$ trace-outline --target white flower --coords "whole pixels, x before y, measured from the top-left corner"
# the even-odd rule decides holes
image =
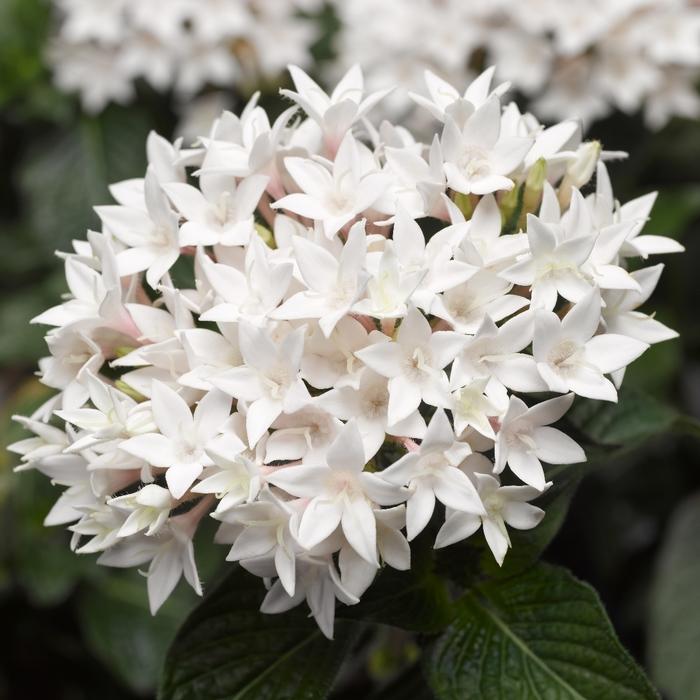
[[[283,412],[291,413],[302,407],[310,400],[310,396],[299,374],[305,331],[305,326],[292,331],[279,343],[275,343],[268,332],[241,321],[239,328],[239,343],[244,365],[222,373],[212,380],[215,386],[234,397],[249,403],[246,416],[246,426],[249,445],[255,445],[277,417]]]
[[[180,245],[246,245],[254,233],[254,213],[261,196],[267,185],[268,177],[256,175],[243,179],[238,185],[232,176],[209,174],[200,175],[200,190],[188,184],[175,182],[162,186],[179,212],[187,221],[180,227]]]
[[[513,283],[529,287],[532,293],[532,308],[553,309],[559,295],[570,301],[577,302],[592,288],[582,269],[592,252],[596,240],[592,230],[579,230],[564,238],[564,234],[532,214],[527,215],[527,229],[530,251],[517,262],[500,273],[503,278]],[[585,207],[585,202],[579,206]]]
[[[215,517],[227,524],[239,527],[232,547],[227,557],[228,561],[240,561],[245,569],[247,560],[273,559],[275,572],[288,596],[295,596],[296,560],[299,548],[292,536],[289,525],[291,516],[295,513],[294,502],[284,502],[268,490],[261,492],[259,501],[249,503],[217,513]]]
[[[208,469],[204,476],[191,490],[195,493],[208,493],[215,494],[219,502],[214,513],[222,513],[240,504],[254,501],[262,485],[262,481],[258,465],[243,454],[235,454],[236,450],[242,450],[243,444],[230,432],[225,435],[223,443],[225,451],[221,449],[221,443],[208,447],[208,454],[216,465]]]
[[[303,192],[290,194],[272,204],[275,209],[282,208],[305,217],[321,221],[325,235],[330,238],[344,226],[370,208],[382,194],[388,183],[385,175],[377,171],[372,162],[368,163],[367,158],[352,135],[349,131],[341,142],[332,164],[296,157],[285,158],[285,167]]]
[[[427,269],[407,271],[401,268],[395,250],[393,241],[386,241],[384,250],[380,257],[373,275],[367,283],[367,296],[356,303],[353,307],[353,311],[380,319],[389,318],[398,318],[406,315],[408,308],[407,303],[425,276]]]
[[[285,319],[299,319],[318,318],[320,327],[326,337],[330,336],[337,323],[344,317],[363,292],[366,281],[364,269],[366,250],[366,236],[363,222],[357,222],[351,229],[338,259],[322,247],[298,236],[293,239],[295,259],[309,291],[299,292],[286,301],[270,315],[274,318]]]
[[[462,96],[452,85],[443,80],[429,70],[425,71],[424,78],[430,99],[414,93],[409,93],[411,98],[418,104],[426,109],[436,118],[443,123],[448,115],[459,125],[466,119],[493,94],[501,95],[508,89],[508,84],[502,84],[491,90],[491,83],[496,67],[489,67],[466,88]]]
[[[146,277],[150,286],[155,288],[163,276],[179,258],[180,250],[178,218],[171,208],[153,169],[150,165],[145,180],[145,194],[146,211],[134,208],[121,206],[101,206],[95,208],[104,225],[117,238],[130,247],[116,255],[120,273],[123,277],[146,269]]]
[[[480,473],[475,475],[479,493],[487,514],[480,516],[454,510],[449,511],[447,519],[437,535],[435,547],[444,547],[470,537],[481,525],[486,540],[498,564],[502,565],[507,551],[511,544],[506,525],[519,530],[527,530],[536,527],[545,515],[543,510],[526,502],[541,495],[541,491],[528,486],[500,486],[498,479],[490,475]],[[549,487],[550,483],[544,486]]]
[[[409,417],[419,406],[422,401],[434,406],[446,408],[449,403],[449,382],[443,368],[452,361],[465,345],[465,336],[449,331],[433,332],[427,320],[417,309],[411,309],[403,320],[396,334],[396,340],[392,341],[385,336],[355,353],[358,358],[378,374],[389,378],[388,389],[389,393],[388,414],[389,424],[395,424]]]
[[[326,456],[327,466],[294,466],[281,468],[267,477],[269,482],[294,495],[311,499],[305,509],[299,524],[298,541],[306,549],[311,549],[328,537],[340,526],[343,533],[354,550],[366,561],[377,566],[376,522],[372,508],[372,501],[381,505],[392,505],[402,502],[407,496],[402,490],[383,481],[378,475],[364,471],[365,459],[362,439],[355,423],[349,422],[330,446]]]
[[[296,91],[284,89],[280,90],[281,94],[293,99],[321,128],[329,144],[338,144],[344,135],[353,124],[360,119],[386,95],[390,90],[379,91],[364,97],[364,84],[362,72],[358,65],[352,66],[329,95],[302,70],[296,66],[290,65],[289,70],[295,85]]]
[[[183,575],[195,592],[201,596],[202,590],[194,558],[191,527],[189,521],[193,519],[186,514],[170,522],[166,533],[151,538],[124,540],[116,547],[102,554],[97,562],[103,565],[118,567],[131,567],[150,562],[147,573],[147,587],[151,614],[155,615],[158,610],[167,599]]]
[[[585,461],[585,455],[581,447],[562,431],[548,426],[560,419],[570,407],[574,398],[573,393],[536,404],[530,408],[518,397],[511,397],[508,408],[500,424],[495,444],[495,473],[501,473],[507,463],[515,475],[525,483],[541,492],[545,487],[545,479],[541,460],[551,464],[570,464]]]
[[[355,419],[365,445],[366,458],[370,459],[379,450],[385,439],[386,434],[421,438],[425,435],[426,424],[419,412],[415,411],[405,419],[395,424],[389,423],[388,416],[389,393],[386,378],[365,367],[362,373],[357,387],[343,386],[330,390],[317,399],[318,405],[324,408],[339,419],[346,420]]]
[[[410,452],[382,472],[381,477],[388,482],[400,486],[408,483],[411,493],[407,501],[406,519],[407,533],[409,541],[416,537],[427,525],[433,513],[436,499],[450,508],[479,515],[484,512],[480,499],[471,481],[458,467],[471,450],[468,444],[456,440],[454,432],[444,411],[438,408],[429,424],[425,437],[416,451]]]
[[[219,432],[230,413],[231,405],[230,397],[214,389],[200,400],[193,414],[187,404],[177,393],[161,382],[153,381],[151,405],[154,421],[160,432],[149,433],[133,437],[121,443],[120,449],[145,460],[154,466],[166,469],[166,482],[174,498],[181,498],[206,466],[211,465],[212,461],[205,451],[206,446]]]
[[[493,396],[493,390],[489,390],[490,377],[481,377],[472,380],[467,384],[453,392],[450,407],[453,414],[456,434],[461,434],[470,426],[486,437],[494,440],[495,434],[490,419],[499,417],[502,411],[498,404],[498,397]]]
[[[294,596],[290,596],[279,579],[272,585],[261,606],[261,611],[268,614],[280,614],[298,605],[305,600],[322,633],[329,639],[333,639],[333,631],[336,598],[347,605],[357,604],[360,599],[344,587],[332,559],[329,555],[315,557],[303,556],[297,560],[295,590]],[[264,570],[260,570],[259,575],[264,575]]]
[[[148,484],[134,493],[110,499],[107,504],[130,514],[118,532],[118,537],[129,537],[143,530],[147,536],[155,535],[162,529],[168,518],[171,509],[176,503],[168,490],[154,484]]]
[[[533,344],[533,354],[537,364],[537,370],[551,391],[564,392],[571,391],[582,396],[603,400],[617,401],[617,393],[614,386],[604,375],[622,369],[638,357],[648,348],[648,344],[630,337],[613,333],[595,335],[600,323],[601,301],[599,289],[594,288],[579,301],[566,315],[563,320],[551,311],[540,311],[536,314]]]
[[[500,190],[511,190],[515,183],[508,176],[518,168],[533,143],[529,138],[513,137],[500,137],[501,109],[500,102],[497,97],[491,97],[466,119],[463,126],[459,126],[451,116],[447,118],[441,140],[444,161],[444,169],[448,185],[457,192],[468,194],[472,193],[481,195]]]
[[[664,325],[653,317],[636,310],[646,302],[654,290],[663,270],[663,263],[655,266],[637,270],[631,273],[632,278],[639,284],[639,290],[609,290],[603,296],[606,305],[602,308],[602,322],[605,326],[606,332],[629,337],[650,344],[660,342],[678,337],[678,333]]]

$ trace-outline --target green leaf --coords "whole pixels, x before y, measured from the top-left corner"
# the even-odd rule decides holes
[[[654,398],[639,391],[623,388],[619,393],[618,403],[603,402],[586,399],[577,399],[567,417],[568,421],[594,445],[604,447],[623,447],[630,448],[637,447],[651,437],[673,430],[679,418],[678,412]],[[609,455],[610,451],[606,449],[605,454]]]
[[[460,700],[467,698],[490,700],[542,700],[639,700],[657,698],[657,694],[637,665],[621,645],[594,590],[576,579],[565,569],[539,563],[520,576],[486,583],[469,591],[461,601],[456,621],[432,646],[425,659],[428,681],[438,700]]]
[[[112,202],[107,186],[111,183],[124,179],[143,176],[145,169],[145,141],[148,131],[148,120],[143,113],[133,108],[128,109],[112,106],[97,117],[84,116],[73,128],[58,135],[54,133],[37,142],[27,155],[19,173],[21,192],[34,235],[47,255],[57,249],[67,249],[74,238],[84,238],[86,229],[97,226],[99,222],[93,211],[93,206]]]
[[[206,598],[187,619],[169,650],[160,684],[159,700],[314,700],[326,697],[342,662],[355,640],[361,626],[350,622],[336,622],[334,641],[325,639],[306,609],[301,606],[287,613],[272,615],[259,613],[259,607],[265,593],[261,580],[237,567],[210,596]]]
[[[412,563],[410,571],[399,571],[385,566],[358,604],[353,606],[340,606],[336,614],[339,619],[350,619],[374,622],[419,632],[435,632],[444,628],[451,621],[453,614],[452,603],[444,581],[434,571],[434,553],[431,540],[427,536],[417,538],[412,544],[411,551]]]
[[[65,279],[62,271],[57,271],[29,288],[21,288],[13,293],[9,291],[4,292],[5,297],[0,308],[0,326],[4,328],[12,328],[13,332],[0,335],[0,364],[20,366],[34,365],[39,358],[48,354],[44,338],[48,327],[29,323],[31,319],[46,309],[60,302],[60,295],[65,289]]]
[[[700,495],[696,494],[684,502],[676,511],[671,521],[656,567],[656,575],[652,590],[648,655],[652,676],[666,695],[672,700],[697,700],[700,696],[700,666],[697,661],[697,651],[700,646],[700,565]]]
[[[43,55],[50,18],[50,4],[45,0],[4,0],[0,5],[0,73],[4,77],[0,83],[0,104],[5,104],[14,98],[26,93],[29,87],[45,76],[46,72],[43,63]]]
[[[148,606],[144,579],[135,571],[125,572],[112,572],[98,583],[88,588],[81,596],[79,602],[79,619],[84,636],[93,653],[128,687],[138,693],[144,694],[155,689],[166,652],[178,629],[197,599],[191,589],[180,586],[155,617],[150,615]]]

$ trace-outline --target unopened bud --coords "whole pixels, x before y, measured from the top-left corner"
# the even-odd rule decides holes
[[[539,158],[530,169],[526,178],[522,210],[520,213],[518,224],[521,229],[525,227],[526,215],[529,213],[534,213],[539,207],[541,201],[544,183],[546,178],[547,164],[545,158]]]
[[[276,249],[276,242],[273,234],[271,230],[261,224],[257,223],[255,225],[255,229],[258,235],[269,248]]]
[[[558,196],[560,205],[563,209],[569,206],[571,196],[571,191],[572,187],[580,188],[584,185],[589,182],[597,165],[601,150],[601,145],[599,141],[592,141],[581,144],[578,149],[576,157],[569,163],[564,177],[559,188]]]

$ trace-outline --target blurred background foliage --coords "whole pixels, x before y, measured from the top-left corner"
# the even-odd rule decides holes
[[[21,437],[23,432],[9,420],[13,413],[28,413],[49,395],[31,376],[43,349],[43,328],[27,324],[29,319],[51,304],[65,289],[62,266],[53,253],[98,224],[91,206],[109,201],[108,183],[140,175],[145,169],[144,139],[151,128],[170,138],[178,120],[175,100],[141,86],[138,101],[127,107],[111,106],[95,117],[83,114],[76,99],[57,92],[42,59],[52,12],[49,0],[1,0],[0,7],[0,157],[0,328],[0,441],[3,446]],[[195,600],[182,586],[155,619],[148,614],[145,583],[138,573],[100,569],[91,557],[71,554],[66,531],[43,528],[42,521],[58,494],[46,479],[30,472],[14,476],[15,460],[3,450],[0,454],[0,613],[7,641],[0,665],[0,698],[50,697],[59,700],[152,697],[163,654]],[[700,699],[700,672],[692,651],[700,646],[700,443],[692,417],[664,433],[654,429],[662,419],[653,412],[634,440],[635,448],[591,465],[572,503],[567,520],[548,552],[548,560],[565,565],[599,591],[622,640],[673,700]],[[700,123],[675,119],[659,134],[645,131],[641,118],[617,115],[593,125],[588,133],[612,150],[628,150],[630,158],[610,166],[616,195],[622,201],[656,188],[660,195],[646,231],[679,238],[687,248],[686,255],[666,256],[666,271],[651,304],[662,320],[682,333],[679,340],[655,345],[628,371],[626,383],[694,418],[700,417],[700,147]],[[204,580],[213,583],[220,574],[226,549],[211,544],[211,532],[199,538],[197,557]],[[396,653],[391,637],[368,659],[369,670],[380,674]],[[333,18],[327,16],[325,34],[313,51],[320,62],[329,55]],[[263,102],[274,105],[276,86],[269,86]],[[247,95],[231,95],[233,107],[240,107]],[[649,409],[648,399],[640,398],[641,411]]]

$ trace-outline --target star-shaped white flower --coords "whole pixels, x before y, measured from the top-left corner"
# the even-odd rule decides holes
[[[444,162],[444,169],[449,187],[460,193],[482,195],[501,190],[511,190],[515,183],[508,176],[519,167],[533,142],[530,138],[523,137],[501,136],[501,106],[498,98],[494,95],[472,113],[461,126],[451,117],[447,116],[441,140]]]
[[[545,488],[545,479],[541,461],[553,464],[570,464],[586,461],[585,453],[575,441],[563,432],[549,426],[563,417],[570,407],[574,398],[573,393],[536,404],[530,408],[518,397],[512,396],[507,410],[501,422],[496,439],[494,472],[501,473],[507,463],[515,475],[528,485],[541,491]]]
[[[408,485],[411,493],[407,501],[406,523],[408,540],[414,539],[427,525],[433,513],[436,499],[454,509],[480,515],[485,513],[476,489],[465,473],[457,467],[472,451],[467,443],[457,441],[454,432],[444,411],[438,408],[429,424],[425,437],[416,451],[410,452],[382,472],[381,477],[390,483],[399,486]]]
[[[246,417],[246,429],[250,447],[254,446],[282,412],[291,413],[305,405],[311,398],[299,374],[299,369],[304,346],[305,326],[292,331],[278,343],[273,340],[269,330],[241,321],[239,325],[239,345],[244,364],[224,372],[211,379],[214,385],[237,399],[249,402]]]
[[[367,148],[357,143],[349,131],[342,141],[332,164],[299,157],[289,157],[284,160],[285,166],[302,192],[289,194],[272,205],[274,209],[284,209],[322,223],[325,235],[330,239],[344,226],[370,208],[389,184],[386,175],[378,171],[371,156],[368,152],[369,160],[363,156],[362,150]]]
[[[582,269],[590,256],[596,241],[595,233],[591,230],[581,233],[575,237],[563,239],[560,229],[531,214],[527,215],[527,229],[530,251],[517,262],[499,273],[503,278],[513,283],[531,288],[531,307],[552,310],[555,306],[559,295],[572,302],[578,302],[591,288],[591,282]]]
[[[156,288],[161,279],[177,260],[180,254],[178,216],[172,209],[152,167],[149,167],[145,178],[144,191],[146,206],[146,211],[134,208],[117,205],[100,206],[95,208],[103,223],[114,236],[129,247],[116,255],[120,274],[124,276],[146,270],[146,279],[151,288]]]
[[[120,449],[147,461],[153,466],[166,469],[166,482],[174,498],[181,498],[206,466],[210,466],[213,462],[204,449],[219,432],[231,413],[231,398],[219,390],[212,390],[200,400],[193,414],[185,401],[173,390],[161,382],[153,381],[151,394],[151,407],[154,421],[160,432],[135,436],[121,443]]]
[[[536,314],[533,344],[533,355],[537,364],[537,370],[551,391],[564,392],[571,391],[582,396],[609,401],[617,401],[617,393],[613,384],[604,375],[622,369],[636,359],[648,348],[648,344],[630,337],[614,333],[596,334],[601,318],[601,299],[599,290],[595,287],[587,294],[561,319],[552,311],[540,311]]]
[[[465,336],[451,331],[433,332],[429,322],[421,312],[413,307],[402,321],[394,342],[377,332],[381,340],[373,343],[355,353],[358,358],[374,371],[389,379],[388,388],[389,392],[388,421],[393,424],[405,419],[417,410],[422,400],[431,405],[445,408],[449,406],[449,383],[444,368],[451,363],[467,342]]]
[[[326,337],[330,336],[338,321],[347,314],[364,290],[367,278],[364,268],[366,252],[366,235],[363,222],[357,222],[351,229],[338,259],[321,246],[297,236],[293,240],[295,259],[308,290],[297,293],[287,300],[269,316],[273,318],[282,319],[307,319],[318,318],[320,326]]]
[[[364,82],[362,72],[358,65],[352,66],[329,95],[302,70],[291,64],[288,68],[294,82],[296,91],[281,88],[280,93],[296,102],[322,129],[330,150],[336,145],[352,125],[361,118],[392,90],[377,91],[364,98]]]
[[[376,534],[376,524],[372,504],[393,505],[404,501],[407,495],[401,488],[391,485],[376,474],[363,471],[365,464],[364,446],[356,424],[350,421],[341,431],[327,452],[325,466],[311,466],[301,465],[281,468],[268,476],[268,482],[283,489],[292,495],[310,499],[299,522],[298,541],[306,549],[311,549],[328,537],[340,526],[344,535],[357,554],[371,564],[378,566]]]
[[[485,515],[480,516],[449,509],[446,521],[438,533],[435,544],[436,548],[444,547],[470,537],[482,526],[486,541],[498,564],[502,565],[507,551],[511,544],[506,525],[519,530],[528,530],[537,526],[545,516],[545,511],[527,502],[541,495],[541,491],[528,486],[501,486],[497,478],[487,474],[477,473],[475,477],[479,493],[486,511]]]
[[[259,175],[252,175],[237,183],[233,176],[207,173],[200,175],[200,189],[185,183],[170,183],[162,186],[179,213],[187,220],[180,228],[180,244],[184,246],[217,245],[246,245],[255,231],[254,213],[268,182],[268,177]]]

